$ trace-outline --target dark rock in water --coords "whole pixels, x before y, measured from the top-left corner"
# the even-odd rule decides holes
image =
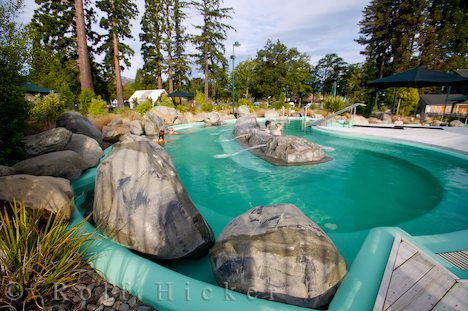
[[[102,135],[100,130],[85,117],[80,114],[76,112],[63,112],[58,118],[56,122],[57,127],[63,127],[76,134],[81,134],[85,135],[94,139],[102,146]]]
[[[19,162],[13,166],[17,174],[26,174],[38,176],[50,176],[66,178],[66,179],[73,180],[77,179],[81,174],[83,170],[92,166],[87,164],[78,153],[70,150],[65,150],[45,154]]]
[[[277,159],[285,163],[290,164],[305,163],[318,162],[325,158],[325,155],[319,145],[304,139],[293,136],[274,136],[274,138],[269,142],[264,150],[265,156]]]
[[[171,260],[200,256],[206,253],[213,243],[213,235],[211,229],[196,208],[183,187],[170,157],[162,147],[146,138],[132,135],[127,135],[121,142],[114,145],[111,153],[99,166],[96,177],[94,212],[93,216],[97,227],[114,240],[139,252],[150,255],[158,259]]]
[[[242,117],[237,119],[234,125],[233,131],[233,135],[236,137],[246,134],[250,134],[250,130],[253,129],[259,129],[259,126],[255,117]]]
[[[304,139],[294,136],[274,136],[259,129],[259,125],[254,117],[243,117],[236,120],[233,130],[233,135],[238,138],[239,142],[249,147],[265,145],[265,147],[257,148],[252,152],[273,164],[278,165],[302,165],[323,162],[326,158],[325,154],[319,145]]]
[[[27,208],[34,209],[42,209],[55,214],[63,214],[68,220],[72,213],[72,206],[71,202],[73,195],[69,180],[47,176],[35,176],[19,174],[8,176],[0,177],[0,201],[7,202],[23,202]]]
[[[214,275],[218,284],[255,297],[277,301],[309,308],[315,308],[326,306],[331,300],[346,272],[346,266],[343,259],[332,242],[322,230],[293,205],[289,204],[255,207],[234,219],[224,228],[214,246],[210,251],[210,259]]]
[[[79,134],[72,134],[71,140],[65,147],[65,149],[74,151],[79,154],[86,163],[90,167],[94,166],[98,164],[100,159],[105,155],[103,151],[97,142],[97,141],[85,135]]]
[[[32,157],[51,152],[63,150],[70,140],[72,135],[70,131],[62,127],[58,127],[40,133],[35,135],[26,136],[24,139],[25,145],[25,150],[28,156]]]

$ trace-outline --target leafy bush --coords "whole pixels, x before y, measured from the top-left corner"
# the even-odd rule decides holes
[[[329,110],[335,112],[344,108],[347,106],[347,102],[340,97],[338,96],[325,96],[323,103],[324,107]]]
[[[173,108],[175,107],[173,102],[171,98],[168,97],[166,93],[162,93],[158,100],[159,104],[159,105],[168,107]]]
[[[93,116],[98,116],[106,114],[108,112],[106,107],[107,105],[105,101],[101,99],[100,95],[98,98],[94,98],[92,99],[88,108],[88,115]]]
[[[242,98],[238,100],[238,106],[246,105],[247,106],[252,106],[252,102],[247,99],[243,98]]]
[[[60,99],[64,105],[66,110],[73,110],[76,99],[75,95],[71,90],[68,84],[64,83],[61,87],[59,91],[59,95]]]
[[[153,108],[153,106],[151,100],[147,99],[141,103],[137,106],[136,105],[135,111],[136,111],[141,114],[143,114],[147,112]]]
[[[80,112],[85,115],[88,114],[89,105],[90,105],[92,99],[96,97],[95,96],[94,92],[88,89],[84,89],[86,90],[82,90],[78,97],[78,101],[79,107]]]
[[[204,94],[201,92],[197,91],[196,96],[195,94],[195,99],[194,99],[197,104],[202,105],[205,103],[204,98]]]
[[[54,93],[50,93],[52,94],[47,95],[41,98],[38,94],[35,98],[34,104],[30,112],[31,118],[40,121],[52,121],[58,118],[59,115],[65,111],[65,107],[58,94]]]
[[[85,220],[71,229],[67,228],[67,221],[63,215],[46,214],[43,210],[35,209],[31,210],[26,208],[23,203],[13,203],[10,208],[4,208],[0,214],[0,254],[2,254],[1,266],[2,270],[0,287],[0,305],[7,306],[11,309],[24,310],[37,309],[38,305],[43,309],[44,302],[52,301],[55,287],[59,284],[65,286],[70,285],[77,281],[78,277],[77,271],[85,266],[86,262],[83,258],[84,253],[91,243],[89,236],[80,233]]]
[[[176,110],[178,110],[178,111],[183,113],[188,111],[190,109],[186,108],[188,107],[186,106],[182,104],[183,105],[178,105],[176,106]]]
[[[213,105],[210,103],[203,103],[201,106],[201,110],[204,112],[209,112],[213,111]]]

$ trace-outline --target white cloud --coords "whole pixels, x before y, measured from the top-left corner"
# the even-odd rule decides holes
[[[235,49],[236,63],[255,56],[257,51],[263,48],[269,38],[273,41],[279,40],[290,48],[295,47],[300,51],[309,55],[313,64],[328,53],[336,53],[349,63],[361,62],[365,58],[359,53],[363,48],[354,41],[359,36],[359,28],[358,23],[362,16],[362,11],[370,0],[288,0],[225,0],[222,6],[234,8],[233,19],[226,21],[237,30],[229,32],[225,43],[227,59],[232,53],[232,45],[236,40],[242,45]],[[123,72],[124,76],[134,78],[137,69],[142,67],[143,63],[141,55],[139,38],[141,17],[144,10],[144,0],[136,0],[140,13],[137,20],[132,21],[132,31],[134,39],[127,42],[135,51],[135,56],[131,58],[132,66]],[[25,22],[29,21],[36,6],[32,0],[28,0],[23,15]],[[191,24],[201,22],[195,12],[191,11],[187,23],[187,28],[193,32]]]

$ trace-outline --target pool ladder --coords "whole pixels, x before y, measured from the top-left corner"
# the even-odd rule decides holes
[[[356,113],[356,110],[358,106],[366,106],[366,104],[360,103],[355,103],[334,113],[333,113],[322,119],[317,120],[312,122],[305,125],[305,127],[312,126],[316,126],[321,124],[331,119],[337,115],[339,115],[347,111],[351,111],[352,109],[353,120]]]

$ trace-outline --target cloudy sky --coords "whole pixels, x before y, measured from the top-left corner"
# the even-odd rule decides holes
[[[236,31],[229,31],[226,42],[226,56],[228,60],[232,52],[233,42],[238,41],[241,45],[235,48],[236,63],[255,56],[257,51],[264,47],[268,39],[274,41],[279,40],[290,48],[294,47],[310,56],[312,65],[316,64],[319,59],[329,53],[336,53],[348,63],[356,63],[365,60],[359,51],[363,48],[354,41],[358,36],[359,30],[358,22],[362,17],[362,11],[370,0],[248,0],[224,0],[224,7],[233,7],[232,19],[227,22],[234,27]],[[128,42],[136,52],[132,60],[132,66],[124,71],[123,75],[130,78],[134,77],[137,69],[142,67],[143,62],[140,53],[141,44],[138,39],[140,30],[140,19],[144,9],[144,0],[136,0],[140,14],[137,20],[132,21],[134,39]],[[26,5],[22,18],[22,22],[28,22],[32,15],[35,5],[33,0],[26,0]],[[200,22],[199,17],[193,12],[189,12],[187,27],[190,32],[192,28],[191,24]],[[198,72],[194,71],[192,75],[197,76]]]

